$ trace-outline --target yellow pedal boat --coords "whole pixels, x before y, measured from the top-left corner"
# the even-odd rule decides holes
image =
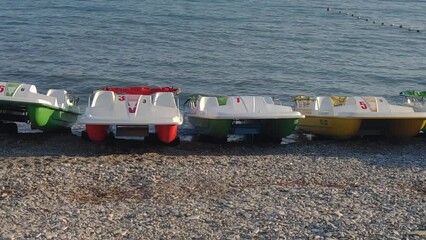
[[[294,96],[295,110],[301,113],[307,117],[299,120],[299,129],[304,132],[329,137],[343,139],[350,138],[357,135],[384,135],[394,137],[411,137],[417,135],[426,124],[426,113],[419,112],[415,112],[412,107],[406,106],[392,105],[384,97],[375,97],[355,96],[351,97],[331,96],[308,97],[304,96]]]

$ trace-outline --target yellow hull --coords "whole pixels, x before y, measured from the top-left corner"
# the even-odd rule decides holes
[[[400,137],[409,137],[416,136],[424,127],[426,123],[426,119],[392,119],[387,127],[387,131],[388,130],[390,134],[386,134],[391,136]]]
[[[306,115],[304,119],[299,119],[299,129],[305,132],[323,136],[341,139],[345,139],[353,137],[357,135],[382,135],[394,137],[411,137],[416,135],[426,126],[426,119],[404,118],[389,119],[383,118],[384,119],[376,118],[339,118],[335,117],[313,116]]]
[[[324,136],[342,139],[349,138],[355,136],[358,132],[361,125],[362,121],[361,119],[337,118],[329,117],[309,116],[305,116],[305,118],[299,120],[299,129],[305,132],[314,134]]]

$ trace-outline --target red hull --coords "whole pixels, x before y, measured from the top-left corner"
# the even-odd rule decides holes
[[[91,141],[95,142],[99,142],[105,140],[108,135],[108,125],[96,125],[86,124],[86,131],[88,136]]]
[[[170,143],[174,141],[176,139],[177,135],[177,125],[156,125],[156,134],[159,140],[165,143]]]

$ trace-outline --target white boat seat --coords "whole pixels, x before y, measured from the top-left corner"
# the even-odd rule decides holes
[[[167,107],[172,107],[172,108],[176,107],[176,104],[174,98],[174,94],[170,92],[157,92],[153,97],[153,105],[155,105]]]
[[[320,114],[329,115],[333,115],[334,113],[334,104],[331,99],[330,97],[318,97],[318,102],[317,100],[318,106],[318,110]]]
[[[49,89],[46,95],[49,96],[56,98],[58,106],[61,107],[63,107],[67,105],[66,98],[67,92],[64,90],[53,89]]]
[[[218,107],[219,105],[218,101],[216,97],[202,97],[200,100],[200,104],[199,106],[201,111],[205,111],[205,109],[214,109]]]
[[[111,105],[114,102],[115,96],[114,92],[110,91],[96,91],[90,106],[93,107],[107,107]]]

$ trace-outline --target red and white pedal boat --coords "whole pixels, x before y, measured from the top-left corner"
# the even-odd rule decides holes
[[[149,126],[155,126],[155,133],[159,140],[165,143],[172,143],[177,137],[177,127],[182,124],[183,118],[179,110],[177,95],[180,89],[171,87],[161,87],[157,88],[141,87],[129,87],[125,88],[113,87],[105,87],[92,93],[85,113],[79,121],[85,125],[87,134],[90,140],[96,142],[104,140],[111,131],[117,136],[129,137],[140,136],[148,136],[149,132]]]

